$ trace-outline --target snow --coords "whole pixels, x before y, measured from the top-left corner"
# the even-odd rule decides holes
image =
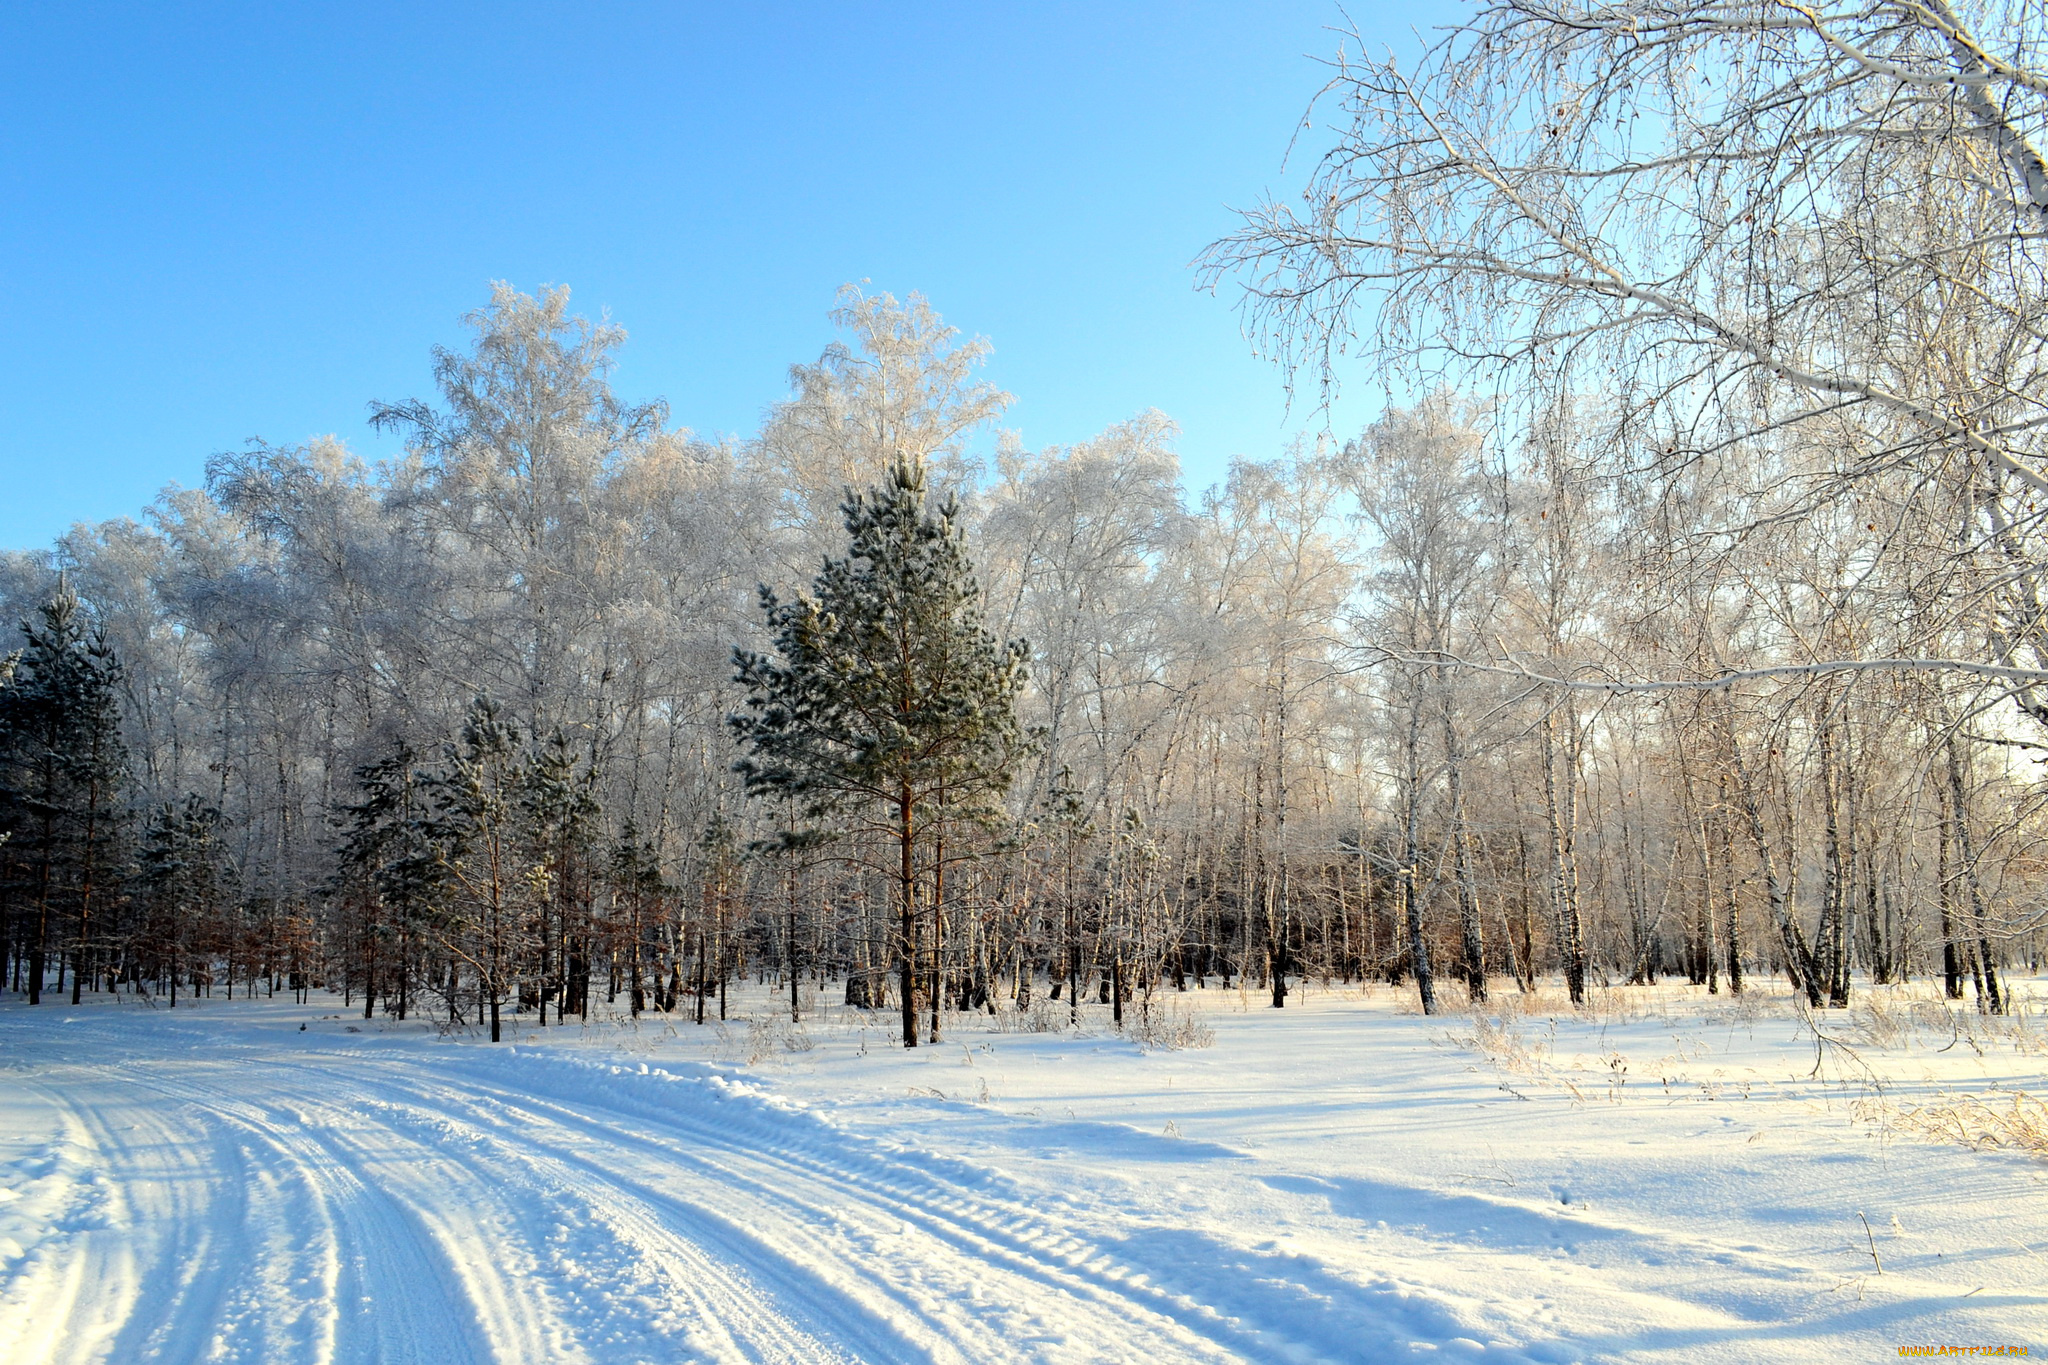
[[[2048,1345],[2048,1163],[1939,1140],[1908,1115],[1962,1093],[2040,1092],[2048,1039],[2030,1014],[2005,1025],[1942,1009],[1924,991],[1808,1024],[1781,993],[1711,999],[1685,986],[1605,992],[1585,1016],[1508,1001],[1500,1018],[1418,1017],[1402,991],[1307,992],[1277,1012],[1233,991],[1190,992],[1175,1003],[1214,1033],[1211,1047],[1145,1051],[1091,1007],[1082,1032],[1006,1032],[964,1015],[944,1043],[907,1052],[888,1044],[893,1021],[838,1008],[792,1029],[765,989],[734,997],[757,1021],[700,1027],[658,1016],[538,1029],[523,1018],[508,1045],[342,1012],[339,1000],[0,1006],[0,1356],[29,1361],[1498,1361],[1870,1359],[1909,1344]]]

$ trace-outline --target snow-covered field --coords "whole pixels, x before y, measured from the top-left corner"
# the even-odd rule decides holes
[[[1278,1013],[1229,991],[1190,992],[1188,1010],[1214,1034],[1208,1048],[1143,1051],[1092,1010],[1083,1034],[1002,1032],[963,1016],[947,1043],[907,1053],[889,1044],[889,1022],[835,1009],[799,1030],[771,1021],[765,992],[737,999],[764,1022],[698,1027],[662,1018],[518,1031],[507,1046],[344,1014],[338,1001],[0,1006],[0,1358],[9,1361],[887,1361],[1870,1360],[1936,1344],[2048,1346],[2048,1162],[1941,1140],[1929,1115],[1957,1091],[1992,1096],[1952,1122],[2003,1113],[1996,1088],[2042,1092],[2048,1024],[1950,1026],[1924,993],[1808,1027],[1781,996],[1710,1001],[1684,986],[1606,993],[1592,1015],[1418,1018],[1397,990],[1311,994]]]

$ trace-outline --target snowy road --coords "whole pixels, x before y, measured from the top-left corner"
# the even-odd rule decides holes
[[[1717,1343],[1740,1360],[1768,1325],[1838,1277],[1727,1229],[1652,1228],[1620,1207],[1596,1225],[1565,1201],[1409,1189],[1341,1174],[1343,1143],[1315,1134],[1326,1113],[1297,1104],[1290,1126],[1332,1153],[1314,1175],[1254,1139],[1235,1145],[1120,1123],[905,1095],[903,1066],[939,1066],[945,1054],[846,1059],[885,1070],[896,1101],[867,1109],[686,1058],[635,1059],[616,1048],[462,1046],[417,1035],[354,1037],[310,1012],[210,1007],[174,1018],[131,1008],[0,1010],[0,1354],[10,1361],[1150,1361],[1415,1359],[1420,1352],[1527,1361],[1693,1354]],[[1819,1323],[1778,1343],[1831,1355],[1845,1330],[1907,1340],[1930,1310],[1874,1297],[1861,1318],[1862,1286],[1827,1300]],[[1993,1293],[1971,1308],[2025,1314],[2024,1301]],[[1406,1230],[1364,1215],[1400,1209]],[[956,1044],[950,1066],[973,1067],[975,1055]]]
[[[177,1030],[161,1050],[134,1018],[78,1016],[30,1074],[15,1076],[16,1209],[62,1231],[9,1280],[0,1350],[11,1360],[482,1361],[1169,1360],[1322,1357],[1265,1329],[1246,1327],[1066,1231],[1045,1207],[988,1170],[853,1134],[720,1075],[681,1075],[515,1051],[200,1041]]]

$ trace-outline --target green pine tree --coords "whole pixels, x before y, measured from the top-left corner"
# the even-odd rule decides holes
[[[78,599],[61,579],[56,594],[39,611],[40,622],[23,624],[25,642],[0,693],[0,859],[16,968],[25,965],[30,1003],[39,1003],[52,949],[69,954],[75,1004],[87,977],[98,975],[101,955],[96,925],[113,887],[126,825],[127,754],[120,732],[121,665],[102,634],[90,628]]]
[[[625,970],[631,1016],[637,1019],[647,1006],[647,969],[658,960],[653,934],[662,919],[663,900],[668,890],[663,880],[658,856],[651,841],[643,839],[634,820],[628,816],[609,858],[606,877],[611,910],[609,930],[613,948]],[[673,1004],[663,1005],[659,977],[655,982],[658,1008],[668,1010]]]
[[[147,913],[142,939],[143,967],[165,987],[170,1007],[175,1008],[180,977],[190,977],[195,990],[206,975],[204,953],[196,941],[216,922],[222,905],[232,896],[233,874],[218,836],[224,823],[222,812],[191,792],[179,802],[161,802],[150,813],[143,831],[136,880]]]
[[[540,986],[539,1023],[545,1024],[548,999],[555,999],[558,1024],[569,1011],[587,1018],[593,932],[597,824],[601,811],[597,796],[598,769],[583,762],[559,727],[528,756],[520,805],[526,821],[526,834],[538,880],[537,917]]]
[[[782,831],[788,846],[848,832],[877,836],[890,847],[898,923],[891,947],[900,983],[904,1046],[917,1046],[917,982],[926,926],[937,932],[943,910],[934,847],[948,823],[992,823],[1028,741],[1016,721],[1015,701],[1024,679],[1025,643],[999,644],[983,626],[975,580],[953,499],[932,500],[922,466],[904,460],[878,489],[846,498],[841,510],[850,545],[846,556],[825,561],[810,593],[785,603],[764,586],[761,597],[775,653],[734,652],[738,679],[747,689],[746,709],[728,722],[748,753],[735,766],[750,794],[773,797],[795,827]]]
[[[468,962],[476,977],[481,1008],[489,1020],[491,1042],[501,1041],[501,1008],[517,988],[529,954],[527,910],[534,896],[533,867],[521,836],[519,804],[525,771],[516,731],[489,695],[479,695],[470,706],[459,743],[446,746],[447,769],[430,778],[435,803],[432,829],[449,895],[448,937],[450,953]]]
[[[1059,961],[1049,974],[1056,983],[1063,982],[1067,999],[1070,1024],[1078,1025],[1082,956],[1081,912],[1083,896],[1081,863],[1094,832],[1081,789],[1076,785],[1069,765],[1060,765],[1041,806],[1040,823],[1056,873],[1062,916],[1063,935]],[[1061,985],[1054,985],[1053,997],[1058,1000]]]
[[[337,809],[344,827],[329,891],[343,910],[355,966],[353,975],[363,983],[365,1018],[371,1018],[380,991],[399,1019],[408,1017],[417,988],[425,983],[425,951],[440,933],[446,878],[434,839],[427,779],[418,767],[419,753],[401,739],[384,758],[357,768],[354,775],[362,798]]]

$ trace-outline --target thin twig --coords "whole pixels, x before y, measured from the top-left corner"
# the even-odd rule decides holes
[[[1878,1274],[1883,1275],[1883,1267],[1874,1243],[1874,1235],[1864,1214],[1859,1210],[1857,1214],[1865,1229],[1869,1252],[1872,1258]]]

